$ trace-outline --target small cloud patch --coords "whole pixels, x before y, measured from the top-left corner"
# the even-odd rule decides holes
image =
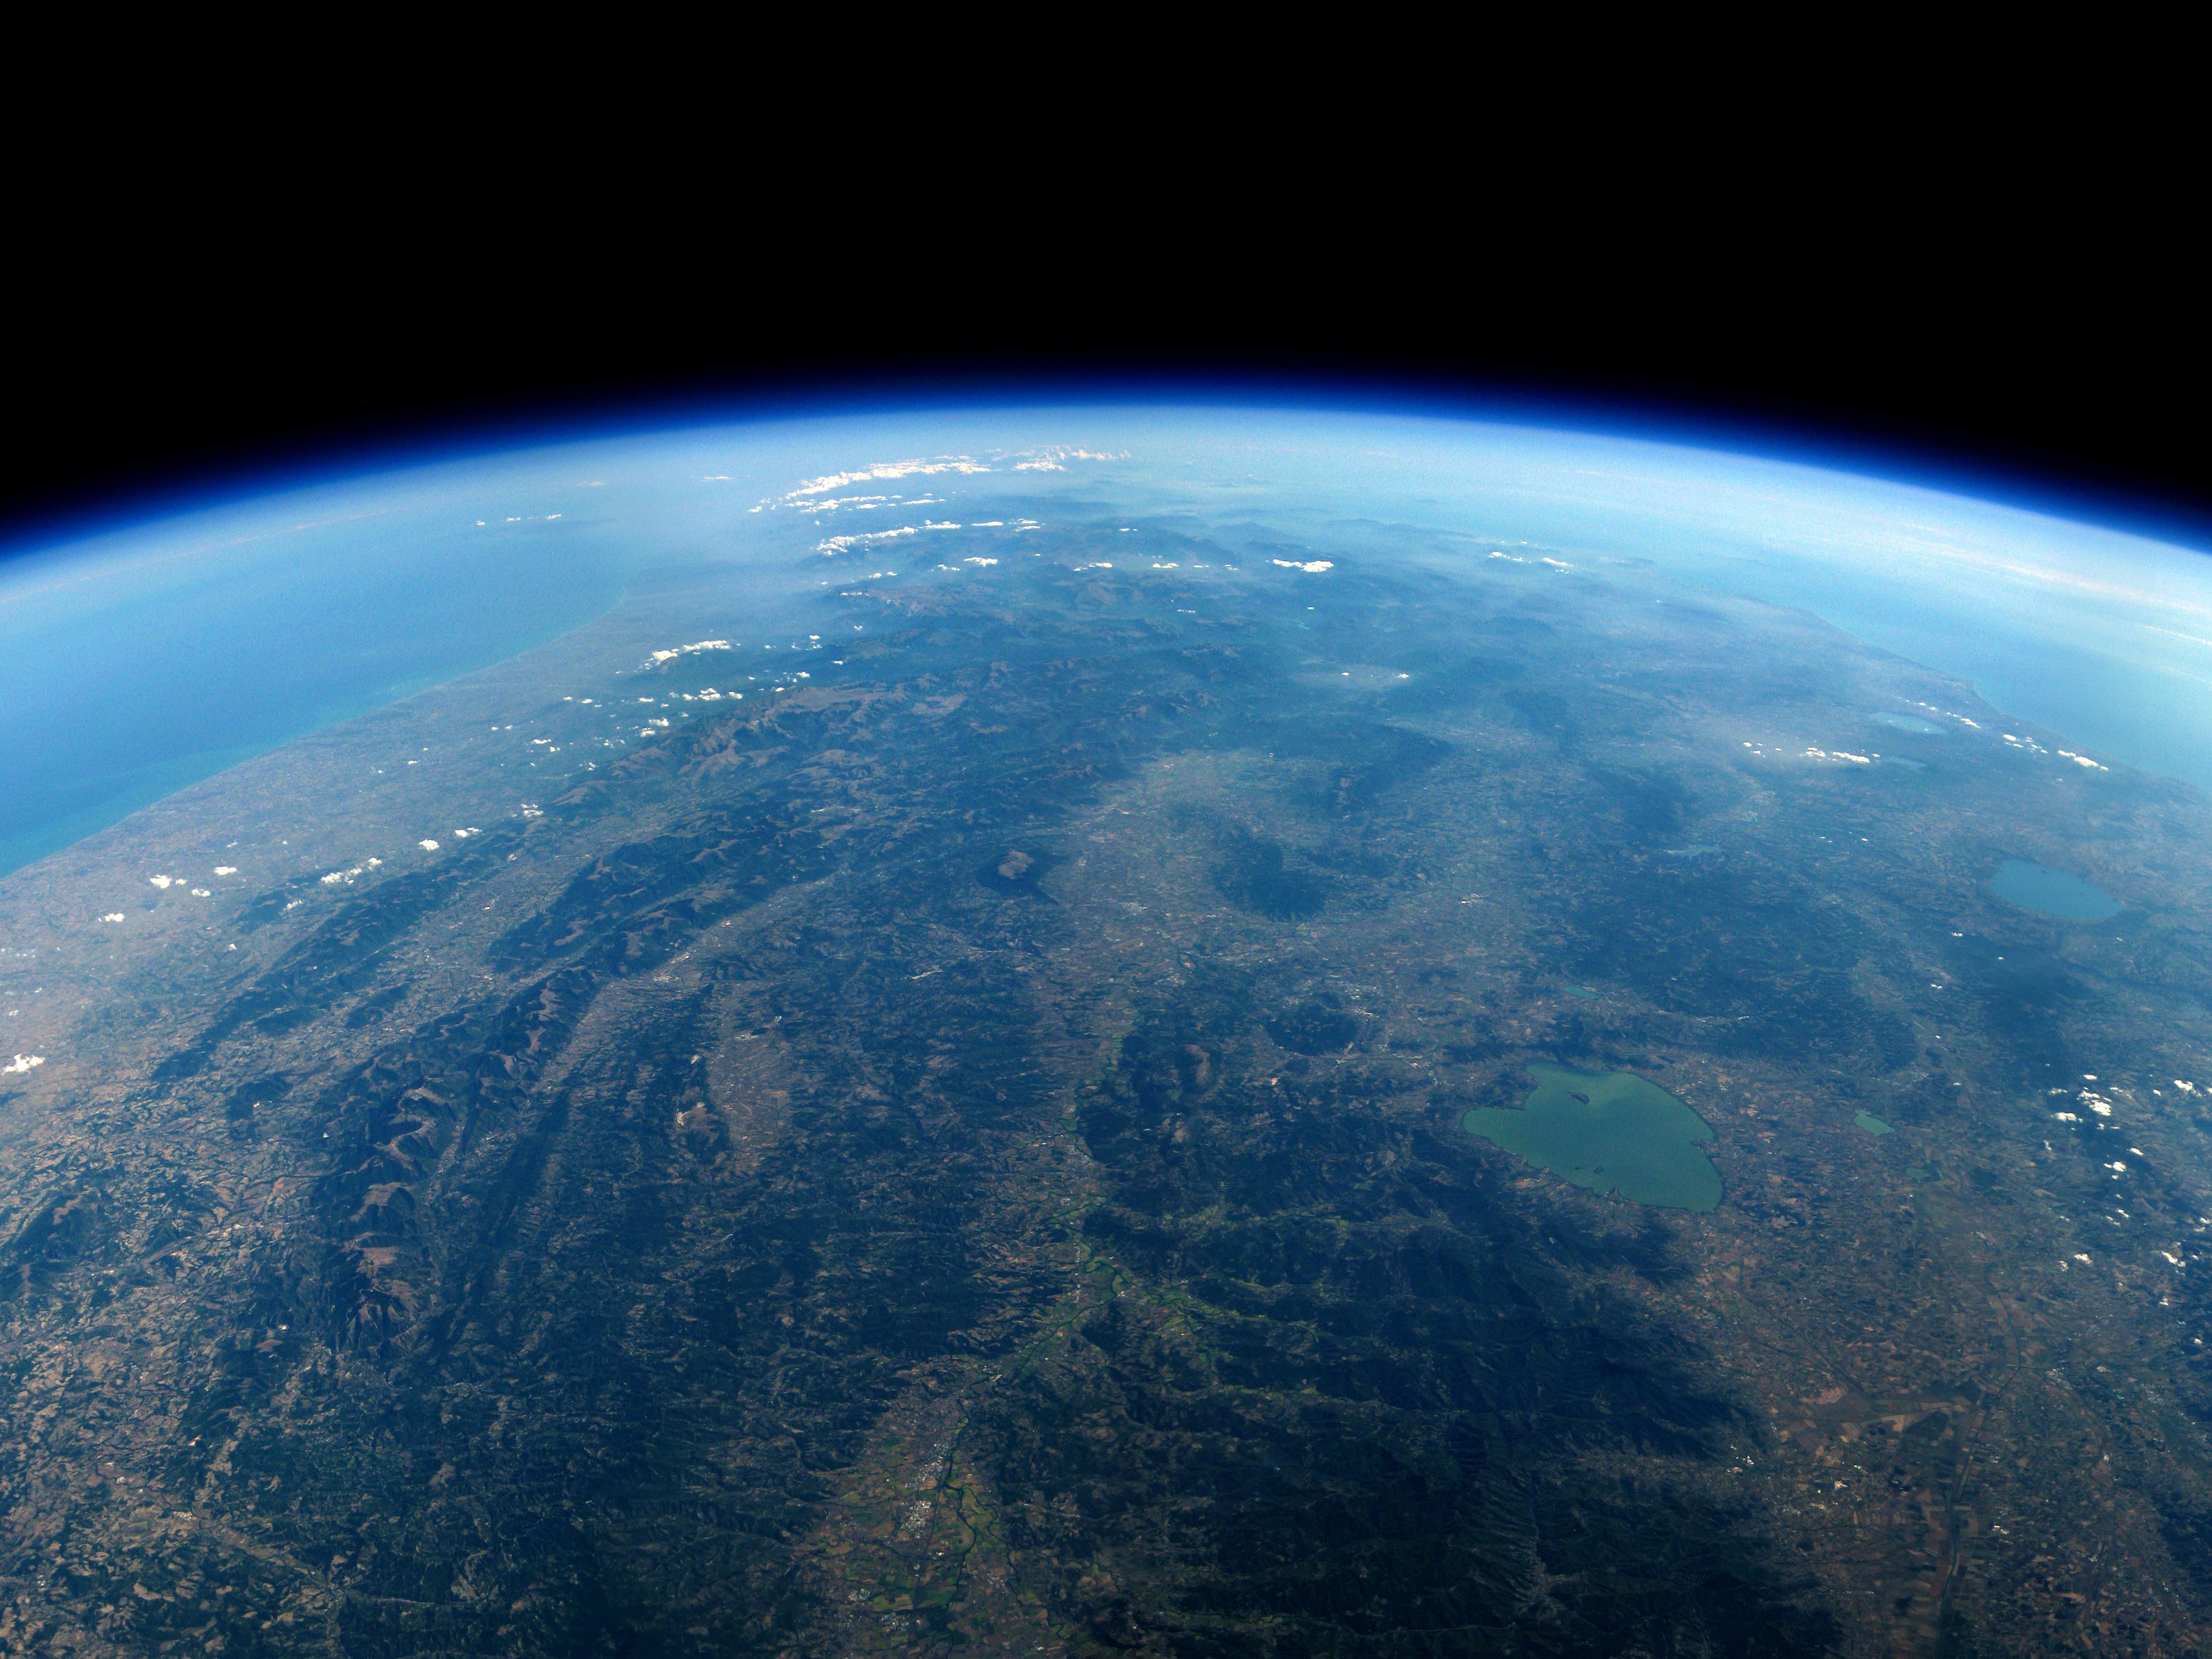
[[[690,644],[653,651],[647,660],[650,666],[658,667],[686,655],[709,651],[725,651],[732,648],[731,643],[724,640],[707,640]]]

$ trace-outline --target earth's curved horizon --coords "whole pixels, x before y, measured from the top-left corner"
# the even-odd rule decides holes
[[[2212,1206],[2212,558],[2142,536],[1903,483],[1644,439],[1428,417],[1181,406],[865,415],[606,438],[315,483],[0,563],[0,1648],[99,1653],[1425,1653],[2203,1651],[2212,1639],[2212,1398],[2196,1271]]]

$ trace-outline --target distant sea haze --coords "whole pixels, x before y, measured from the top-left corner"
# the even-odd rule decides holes
[[[0,873],[20,867],[244,758],[555,638],[680,572],[710,567],[754,573],[761,605],[796,603],[898,553],[927,567],[930,535],[957,517],[1027,524],[1036,515],[1175,519],[1234,501],[1256,524],[1322,508],[1332,524],[1410,527],[1466,559],[1518,558],[1564,580],[1643,584],[1656,595],[1727,592],[1811,612],[1871,643],[1973,683],[1989,703],[2110,763],[2130,764],[2212,789],[2212,559],[2112,529],[2067,523],[2008,506],[1784,461],[1533,428],[1363,415],[1175,407],[854,417],[622,437],[315,486],[14,560],[0,569]],[[744,609],[696,621],[701,636],[743,627]],[[1291,561],[1307,572],[1346,560],[1334,544]]]

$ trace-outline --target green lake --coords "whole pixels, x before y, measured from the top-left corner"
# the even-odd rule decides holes
[[[1645,1079],[1629,1073],[1589,1073],[1555,1065],[1534,1064],[1528,1071],[1537,1085],[1519,1110],[1480,1109],[1464,1114],[1463,1128],[1587,1190],[1619,1194],[1637,1202],[1705,1212],[1716,1208],[1723,1193],[1721,1176],[1700,1147],[1715,1138],[1713,1129],[1686,1103]]]
[[[1893,1126],[1879,1117],[1863,1109],[1855,1113],[1854,1121],[1858,1127],[1868,1133],[1879,1137],[1892,1133]]]

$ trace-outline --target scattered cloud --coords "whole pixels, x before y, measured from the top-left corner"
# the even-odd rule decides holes
[[[688,654],[704,652],[732,649],[731,641],[715,639],[653,651],[648,659],[648,665],[655,668]]]
[[[1128,452],[1115,453],[1092,452],[1079,447],[1057,446],[1037,451],[1029,452],[1026,458],[1015,461],[1014,470],[1018,471],[1042,471],[1066,470],[1066,463],[1072,460],[1109,461],[1128,459]]]
[[[882,532],[837,536],[826,538],[817,544],[816,550],[824,556],[835,556],[856,546],[919,534],[917,526],[902,526]]]
[[[948,473],[971,474],[991,471],[990,466],[962,455],[927,459],[915,459],[877,464],[860,470],[826,475],[806,482],[785,495],[787,501],[826,495],[854,483]]]

